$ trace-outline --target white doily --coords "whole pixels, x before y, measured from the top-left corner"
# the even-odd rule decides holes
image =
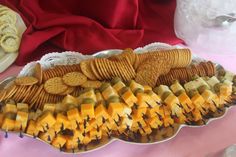
[[[94,58],[95,55],[96,57],[96,54],[100,54],[106,51],[107,52],[114,53],[118,53],[122,50],[117,49],[115,50],[107,50],[95,53],[94,55],[84,55],[78,52],[71,51],[67,51],[59,53],[60,52],[55,52],[49,53],[43,56],[40,60],[28,63],[27,65],[23,67],[18,76],[31,76],[33,73],[34,68],[37,62],[40,63],[43,69],[43,70],[51,68],[57,65],[68,65],[77,64],[81,62],[82,60]],[[162,50],[172,49],[177,48],[182,48],[179,46],[172,46],[168,44],[164,43],[156,42],[147,45],[143,47],[136,48],[134,51],[134,52],[139,53],[155,51]]]

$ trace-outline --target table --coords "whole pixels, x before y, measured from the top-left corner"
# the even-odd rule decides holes
[[[19,135],[9,134],[9,138],[5,139],[4,137],[4,133],[0,131],[0,157],[7,157],[13,156],[22,157],[43,156],[72,157],[76,156],[85,157],[101,157],[105,156],[110,157],[110,156],[115,157],[130,157],[134,156],[137,157],[142,156],[151,157],[155,157],[159,156],[164,157],[201,157],[205,156],[210,157],[215,157],[219,156],[224,148],[235,143],[236,143],[236,107],[232,107],[226,115],[226,116],[222,118],[212,122],[206,126],[195,128],[183,128],[175,138],[169,141],[163,143],[144,146],[124,143],[125,142],[116,141],[109,145],[99,150],[94,151],[90,153],[78,155],[73,155],[64,154],[41,142],[28,137],[25,137],[22,139],[17,136]],[[212,54],[198,53],[198,55],[204,58],[209,59],[216,62],[221,64],[227,69],[235,73],[236,73],[236,55],[217,54]],[[14,65],[5,72],[0,75],[0,80],[8,76],[13,75],[18,73],[21,67],[20,67]]]

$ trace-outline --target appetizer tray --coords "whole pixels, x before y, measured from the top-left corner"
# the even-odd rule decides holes
[[[90,56],[74,52],[52,53],[45,55],[38,61],[27,64],[22,70],[17,77],[10,77],[0,83],[0,128],[8,138],[8,132],[14,132],[21,137],[29,136],[52,146],[65,153],[81,153],[93,151],[101,148],[114,141],[119,140],[129,143],[142,145],[157,144],[174,138],[183,127],[201,127],[217,119],[222,118],[235,103],[235,92],[236,78],[234,74],[225,70],[221,65],[207,61],[192,54],[190,50],[162,43],[153,43],[141,48],[120,50],[116,49],[102,51]]]

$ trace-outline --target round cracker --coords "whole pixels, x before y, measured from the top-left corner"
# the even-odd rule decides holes
[[[38,79],[34,77],[29,76],[25,76],[23,77],[19,77],[15,79],[15,84],[17,85],[21,85],[28,86],[33,85],[38,83]]]
[[[34,77],[38,79],[38,84],[41,84],[43,79],[43,71],[40,63],[37,63],[35,66],[34,73]]]
[[[53,78],[52,78],[46,81],[44,85],[44,89],[47,90],[45,91],[51,94],[58,94],[62,93],[67,90],[68,86],[65,84],[64,83],[61,77],[55,77]]]
[[[91,80],[96,80],[96,78],[92,71],[90,64],[91,64],[92,60],[85,60],[80,62],[80,66],[82,73],[86,76]]]
[[[62,79],[65,84],[69,86],[74,86],[72,87],[77,86],[78,86],[86,82],[87,81],[87,77],[83,74],[79,72],[72,72],[65,74]]]

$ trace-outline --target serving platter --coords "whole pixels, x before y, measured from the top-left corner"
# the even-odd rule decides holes
[[[145,145],[156,144],[171,140],[179,133],[182,128],[187,127],[201,127],[206,125],[217,119],[221,118],[225,116],[228,110],[233,106],[235,102],[230,103],[232,104],[228,104],[228,107],[220,108],[222,109],[215,113],[210,118],[201,123],[192,124],[186,125],[188,124],[175,124],[171,126],[157,129],[149,136],[137,137],[132,138],[128,138],[125,136],[115,136],[104,138],[98,141],[94,141],[86,145],[82,145],[78,147],[78,149],[67,151],[68,150],[63,150],[64,153],[85,153],[97,150],[117,140],[132,144]],[[36,62],[32,62],[25,66],[19,74],[19,76],[28,76],[33,74],[32,70],[35,64],[39,62],[45,70],[49,68],[57,65],[61,65],[76,64],[85,59],[92,58],[101,58],[108,57],[112,55],[121,54],[122,50],[116,49],[106,50],[95,53],[93,56],[84,56],[80,54],[72,52],[57,53],[53,53],[43,56],[41,60]],[[150,51],[148,52],[159,50],[165,50],[167,49],[182,48],[178,46],[171,46],[167,44],[163,43],[154,43],[146,46],[142,48],[138,48],[133,51],[139,53],[145,52]],[[12,81],[15,77],[10,77],[0,83],[0,89],[2,89]],[[192,63],[193,65],[200,62],[205,60],[193,54]],[[216,72],[216,76],[218,73],[223,67],[215,62]],[[48,143],[38,137],[34,137],[23,133],[23,135],[32,137],[45,143],[48,144]],[[19,134],[19,132],[9,131],[15,133]],[[70,61],[73,60],[73,62]]]

